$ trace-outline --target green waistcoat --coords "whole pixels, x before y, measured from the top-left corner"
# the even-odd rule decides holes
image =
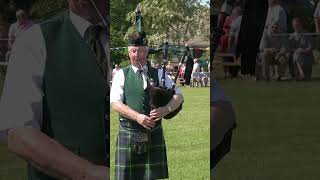
[[[143,84],[136,73],[134,71],[131,66],[130,66],[123,69],[125,80],[123,90],[124,88],[124,104],[125,104],[132,109],[140,113],[148,115],[150,112],[150,107],[148,103],[148,99],[149,99],[147,90],[144,90],[143,85]],[[120,121],[125,124],[125,126],[135,129],[138,128],[144,128],[135,121],[128,119],[125,117],[120,115]],[[148,76],[153,79],[156,85],[159,84],[158,75],[158,70],[150,66],[149,65],[148,72]]]
[[[71,151],[83,158],[99,165],[104,165],[109,164],[108,158],[109,152],[109,140],[106,140],[106,134],[110,131],[106,131],[109,125],[109,121],[107,121],[106,114],[109,109],[109,88],[104,77],[103,73],[98,65],[95,57],[70,20],[69,12],[62,13],[62,15],[40,24],[41,29],[45,40],[47,55],[43,81],[44,101],[43,103],[44,111],[42,131],[50,137],[54,139]],[[30,180],[53,180],[29,165],[28,175]]]

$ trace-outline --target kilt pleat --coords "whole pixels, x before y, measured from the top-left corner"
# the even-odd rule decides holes
[[[147,145],[147,152],[143,154],[139,155],[132,152],[130,148],[130,142],[132,135],[133,131],[138,131],[140,130],[128,129],[121,126],[120,125],[119,132],[117,139],[115,158],[115,180],[148,180],[161,179],[168,178],[168,168],[165,142],[163,134],[163,130],[161,125],[160,125],[150,133],[150,139]]]

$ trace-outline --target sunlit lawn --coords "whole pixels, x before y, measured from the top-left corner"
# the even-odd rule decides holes
[[[294,81],[278,82],[259,82],[239,80],[219,80],[222,87],[231,100],[237,112],[239,127],[234,131],[232,151],[223,160],[217,167],[215,171],[215,180],[318,180],[320,177],[320,115],[319,111],[320,103],[320,65],[314,67],[314,75],[316,78],[310,82],[298,82]]]

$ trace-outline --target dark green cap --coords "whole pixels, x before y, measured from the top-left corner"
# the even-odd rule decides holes
[[[147,46],[147,41],[145,37],[146,37],[145,33],[143,32],[144,33],[139,33],[136,35],[129,37],[128,44],[128,46]]]

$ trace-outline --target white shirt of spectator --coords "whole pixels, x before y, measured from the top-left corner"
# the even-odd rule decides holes
[[[124,86],[125,79],[123,70],[122,69],[116,73],[113,80],[110,95],[110,102],[111,104],[115,102],[123,102],[124,88],[123,90]],[[165,80],[165,84],[167,88],[171,88],[173,83],[173,82],[166,73]],[[147,86],[147,78],[145,74],[143,72],[143,86],[145,90]],[[163,72],[162,69],[158,69],[158,73],[159,83],[161,83],[162,73]],[[175,90],[175,94],[180,94],[181,92],[181,90],[180,89],[176,87]],[[138,68],[132,65],[131,64],[131,67],[134,71],[136,74],[138,70]],[[144,68],[146,71],[147,73],[147,68],[145,65]]]
[[[46,60],[46,44],[41,29],[39,25],[35,25],[22,33],[16,40],[13,46],[12,53],[10,57],[9,63],[0,103],[0,132],[7,129],[27,126],[31,126],[35,128],[40,129],[43,119],[43,104],[42,106],[43,94],[42,85]],[[82,38],[86,30],[91,25],[92,24],[71,11],[70,12],[70,18],[72,23],[78,31]],[[101,34],[100,39],[107,54],[109,49],[106,34]]]
[[[240,29],[242,20],[242,15],[238,17],[233,21],[232,22],[230,28],[229,36],[233,36],[235,38],[234,41],[234,45],[237,45],[239,33],[240,33]]]
[[[120,68],[116,69],[118,68],[114,68],[112,72],[113,76],[119,71],[122,69]]]
[[[320,2],[318,2],[317,6],[314,13],[314,18],[320,18]]]
[[[26,23],[22,25],[21,25],[17,22],[14,23],[10,25],[8,36],[11,37],[12,37],[12,36],[16,38],[23,32],[29,28],[34,25],[34,22],[30,20],[28,20],[27,23]]]
[[[200,72],[200,67],[199,63],[194,63],[192,72]]]
[[[284,9],[281,5],[276,5],[272,7],[269,7],[266,21],[265,25],[267,29],[271,29],[271,26],[275,23],[277,23],[279,26],[280,32],[283,33],[287,31],[287,15]]]

